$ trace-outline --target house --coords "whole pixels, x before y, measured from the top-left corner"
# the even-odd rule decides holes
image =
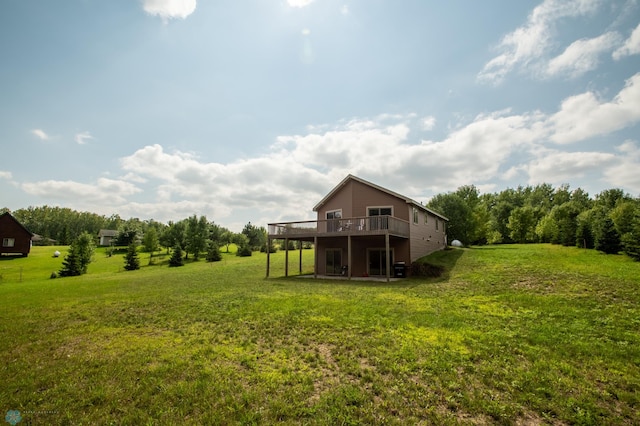
[[[314,275],[342,275],[348,278],[365,276],[378,277],[404,276],[412,262],[432,252],[443,249],[447,246],[446,228],[448,219],[409,198],[349,174],[312,209],[317,212],[317,220],[311,221],[272,223],[268,225],[268,245],[275,239],[284,239],[287,246],[288,240],[313,242],[315,248],[314,263]],[[288,275],[288,251],[285,262],[285,275]],[[270,259],[267,255],[267,276],[269,275]]]
[[[0,217],[0,255],[7,254],[20,254],[25,257],[29,254],[31,247],[31,239],[34,235],[29,231],[9,213],[5,212]]]
[[[101,229],[98,234],[99,240],[99,246],[110,246],[115,238],[116,238],[118,234],[118,230],[113,230]]]

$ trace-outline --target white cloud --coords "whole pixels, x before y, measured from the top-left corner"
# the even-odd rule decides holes
[[[640,121],[640,72],[627,80],[625,86],[611,102],[601,102],[593,92],[588,92],[565,99],[562,103],[561,109],[549,119],[549,123],[552,127],[551,141],[562,144],[570,143],[613,132],[634,124]]]
[[[478,80],[496,84],[501,82],[508,73],[519,68],[530,70],[532,65],[538,65],[537,61],[545,55],[550,47],[554,32],[555,23],[562,18],[581,16],[595,12],[599,6],[601,0],[544,0],[540,5],[536,7],[528,17],[526,24],[503,37],[498,46],[499,54],[488,62],[478,76]]]
[[[590,39],[581,39],[574,42],[566,48],[564,52],[550,61],[547,67],[546,73],[551,76],[559,74],[567,74],[572,77],[577,77],[596,68],[599,63],[599,55],[612,49],[615,45],[619,43],[620,37],[618,33],[614,32],[608,32],[598,37]]]
[[[291,7],[303,8],[311,4],[314,0],[287,0],[287,4]]]
[[[12,179],[12,173],[8,171],[4,171],[0,170],[0,178],[10,180]]]
[[[143,9],[149,14],[158,16],[166,20],[176,18],[180,18],[185,19],[195,11],[196,7],[196,0],[143,0]]]
[[[301,216],[300,205],[305,206],[309,211],[317,200],[317,194],[328,188],[328,180],[327,176],[295,162],[291,157],[274,154],[247,160],[242,160],[227,164],[203,162],[193,155],[180,152],[166,153],[161,145],[152,145],[139,149],[131,155],[121,159],[122,168],[126,171],[131,171],[150,180],[156,187],[157,200],[161,205],[170,206],[161,217],[171,216],[179,212],[174,204],[186,200],[194,200],[202,208],[192,211],[211,211],[214,205],[217,218],[223,218],[233,211],[243,210],[267,212],[272,215],[270,220],[279,220],[284,217],[292,218],[294,212]]]
[[[636,195],[640,195],[640,173],[637,171],[640,170],[640,149],[635,141],[626,141],[615,149],[620,153],[617,163],[605,169],[603,174],[606,181],[615,187],[630,188],[634,191]]]
[[[618,60],[626,56],[640,54],[640,25],[639,23],[630,36],[624,43],[621,47],[614,51],[612,56],[614,60]]]
[[[436,121],[435,117],[431,116],[428,116],[423,118],[421,123],[422,125],[422,129],[426,131],[430,131],[431,130],[435,127]]]
[[[30,131],[32,132],[31,133],[41,140],[48,140],[50,139],[49,135],[42,130],[40,129],[34,129]]]
[[[613,164],[616,160],[615,155],[609,153],[595,152],[570,152],[550,151],[521,168],[529,174],[529,184],[550,183],[556,185],[576,180],[595,170],[600,170]]]
[[[77,133],[74,137],[75,142],[81,145],[87,144],[86,143],[90,140],[94,139],[94,137],[88,131],[84,131],[86,132]]]
[[[52,180],[22,183],[21,188],[28,194],[41,197],[48,199],[59,199],[73,201],[82,205],[93,206],[103,204],[114,206],[114,204],[124,203],[128,197],[142,191],[139,188],[128,182],[101,178],[92,184],[88,184],[71,181],[62,181]]]
[[[444,141],[423,141],[419,143],[410,143],[409,136],[411,128],[406,117],[396,119],[395,123],[383,123],[380,117],[376,120],[355,119],[322,133],[311,133],[306,135],[281,136],[273,147],[282,157],[291,156],[295,162],[315,169],[328,171],[336,177],[351,173],[402,185],[412,182],[428,182],[427,188],[448,190],[457,186],[489,179],[497,173],[500,167],[510,154],[539,138],[543,129],[533,123],[539,119],[537,115],[503,116],[498,114],[478,117],[471,123],[452,133]],[[424,191],[425,187],[411,187],[403,193],[413,193]]]

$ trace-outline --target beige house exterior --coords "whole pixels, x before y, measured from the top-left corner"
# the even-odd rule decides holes
[[[275,239],[284,239],[287,245],[289,240],[312,242],[315,248],[314,265],[314,275],[355,277],[403,277],[409,272],[411,263],[428,254],[445,248],[447,244],[446,227],[448,219],[409,198],[349,174],[312,209],[317,212],[317,220],[311,221],[272,223],[268,225],[268,243]],[[269,273],[270,259],[267,255],[267,277]],[[288,256],[284,275],[288,275]]]

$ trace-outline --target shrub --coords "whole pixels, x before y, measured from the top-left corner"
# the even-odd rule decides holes
[[[237,256],[246,257],[252,256],[252,252],[250,247],[248,245],[244,245],[239,247],[236,254]]]
[[[210,241],[209,246],[207,253],[206,260],[209,262],[213,262],[222,260],[222,256],[219,249],[218,245],[215,243],[211,242]]]
[[[273,240],[269,246],[269,253],[275,253],[277,252],[277,248],[276,247],[273,243]],[[266,243],[260,247],[260,252],[262,253],[266,253],[267,251],[267,245]]]

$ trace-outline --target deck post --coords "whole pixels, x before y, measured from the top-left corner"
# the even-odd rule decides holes
[[[266,274],[266,278],[269,278],[270,268],[270,255],[271,239],[272,238],[268,237],[267,242],[267,251],[266,249],[267,255]]]
[[[317,250],[318,244],[317,246],[318,238],[317,236],[314,236],[314,248],[313,246],[314,254],[314,279],[317,278],[317,271],[318,267],[317,256]]]
[[[299,245],[299,275],[303,274],[302,273],[302,263],[303,247],[302,240],[300,240],[298,241]]]
[[[285,238],[285,277],[288,277],[289,257],[289,252],[288,248],[289,246],[288,242],[289,242],[288,238]]]
[[[385,233],[385,239],[386,259],[386,279],[388,283],[390,280],[390,243],[389,232]]]
[[[348,236],[348,270],[347,268],[348,276],[348,280],[351,280],[352,274],[352,238],[350,234]]]

